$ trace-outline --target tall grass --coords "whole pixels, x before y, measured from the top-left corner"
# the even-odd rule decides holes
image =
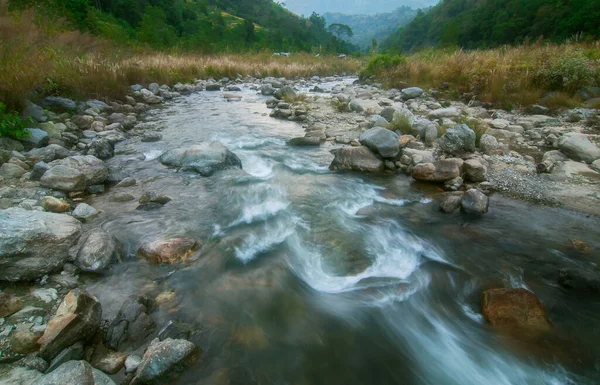
[[[373,75],[388,87],[401,87],[407,83],[425,88],[433,87],[437,88],[441,83],[448,83],[457,96],[466,93],[475,93],[481,101],[502,104],[514,104],[529,105],[539,102],[542,96],[550,92],[557,92],[548,100],[548,104],[564,105],[572,102],[576,91],[585,86],[598,86],[600,81],[600,42],[589,44],[569,42],[563,44],[539,44],[516,46],[508,46],[495,49],[473,51],[432,49],[426,50],[398,59],[387,59],[383,61],[386,65],[373,68],[363,75]],[[382,59],[374,58],[371,63],[382,62]],[[394,61],[396,65],[387,65],[390,61]]]
[[[357,60],[340,58],[332,56],[318,57],[308,54],[296,54],[291,57],[274,57],[268,52],[252,54],[206,56],[197,54],[156,52],[141,48],[122,47],[110,42],[76,31],[69,31],[64,24],[43,22],[32,10],[13,15],[7,11],[6,0],[0,0],[0,101],[5,103],[9,109],[19,110],[27,98],[52,94],[82,98],[87,97],[119,99],[124,96],[130,84],[157,82],[167,84],[190,81],[196,78],[219,77],[253,76],[260,77],[272,76],[293,78],[317,75],[323,76],[344,73],[357,73],[362,64]]]

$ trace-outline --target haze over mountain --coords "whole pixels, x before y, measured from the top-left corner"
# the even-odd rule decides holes
[[[432,6],[438,3],[440,0],[288,0],[284,2],[286,7],[290,10],[300,15],[309,16],[314,11],[320,14],[329,13],[358,14],[372,14],[390,12],[404,6],[406,6],[417,9]]]

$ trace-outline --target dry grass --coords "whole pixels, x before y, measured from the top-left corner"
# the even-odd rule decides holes
[[[405,57],[401,64],[381,70],[376,77],[390,87],[397,87],[406,83],[424,88],[437,87],[442,83],[449,83],[456,96],[474,92],[481,101],[499,104],[511,104],[530,105],[538,102],[545,93],[556,91],[549,102],[552,106],[568,106],[577,102],[573,97],[578,89],[584,86],[599,85],[600,71],[600,41],[593,44],[566,43],[559,45],[546,45],[538,44],[513,47],[503,47],[491,50],[427,50]]]
[[[69,31],[59,23],[48,25],[40,24],[34,13],[29,11],[18,15],[8,13],[5,1],[0,0],[0,100],[11,109],[20,109],[27,98],[52,94],[82,98],[88,97],[121,99],[131,84],[157,82],[165,84],[192,81],[197,78],[246,76],[265,77],[269,76],[293,78],[318,75],[322,76],[344,73],[356,73],[362,65],[358,60],[324,56],[318,58],[308,54],[296,54],[291,57],[276,57],[267,52],[256,54],[209,56],[189,54],[170,54],[155,52],[133,51],[79,32]]]

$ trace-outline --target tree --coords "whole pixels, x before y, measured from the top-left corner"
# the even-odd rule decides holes
[[[334,23],[329,26],[329,31],[339,39],[343,41],[344,37],[349,38],[350,38],[354,35],[352,29],[347,25],[338,23]]]

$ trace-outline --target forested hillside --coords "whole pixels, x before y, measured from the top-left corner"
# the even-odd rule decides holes
[[[393,33],[400,27],[405,25],[416,15],[417,11],[409,7],[401,7],[392,12],[369,15],[350,15],[339,13],[325,13],[324,16],[328,25],[336,23],[343,24],[350,26],[354,33],[353,37],[348,40],[358,46],[362,49],[370,48],[373,38],[379,43]]]
[[[580,33],[592,38],[600,37],[600,0],[445,0],[427,11],[420,11],[410,23],[388,38],[384,44],[385,48],[403,51],[413,51],[424,47],[437,46],[457,46],[467,48],[480,48],[493,47],[505,44],[523,43],[529,40],[535,40],[542,37],[547,40],[560,41]]]
[[[48,17],[65,17],[77,29],[126,44],[146,44],[156,49],[175,48],[188,51],[205,52],[241,51],[267,49],[279,51],[311,51],[314,46],[326,52],[335,52],[349,50],[346,44],[326,31],[324,18],[314,13],[309,19],[300,18],[272,0],[12,0],[8,3],[14,9],[33,7],[37,8],[39,13]]]

